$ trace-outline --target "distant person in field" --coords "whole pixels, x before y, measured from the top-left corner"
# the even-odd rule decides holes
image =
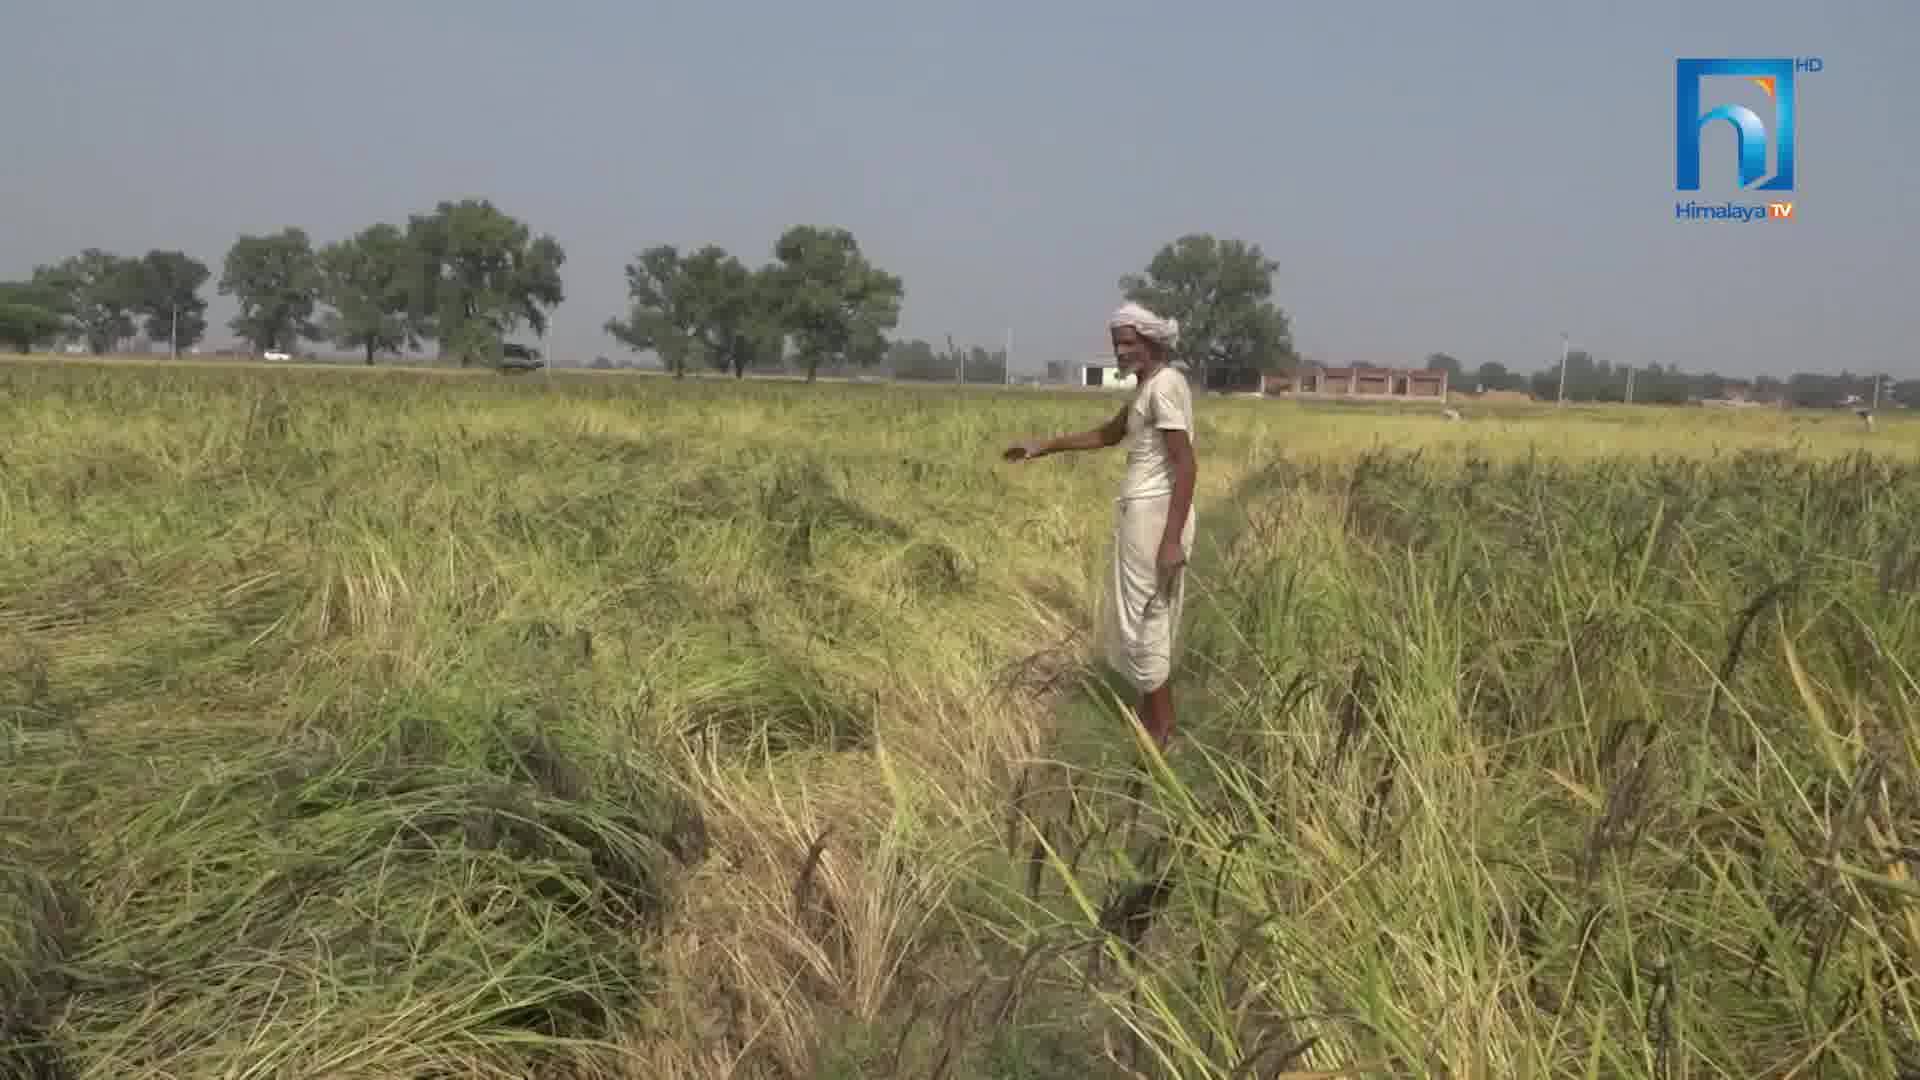
[[[1169,681],[1176,637],[1184,602],[1184,568],[1192,548],[1194,528],[1193,498],[1197,474],[1192,396],[1185,375],[1169,361],[1178,339],[1178,323],[1130,302],[1114,312],[1109,321],[1111,343],[1120,370],[1134,375],[1136,388],[1128,404],[1101,427],[1081,433],[1019,443],[1004,451],[1004,459],[1019,463],[1062,451],[1094,450],[1126,443],[1126,468],[1117,501],[1111,565],[1102,601],[1100,633],[1105,661],[1140,693],[1139,720],[1159,747],[1165,750],[1174,728],[1174,709]]]

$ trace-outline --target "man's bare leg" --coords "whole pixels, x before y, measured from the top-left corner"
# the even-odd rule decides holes
[[[1143,727],[1163,752],[1171,739],[1174,723],[1174,713],[1170,682],[1142,695],[1139,713]]]

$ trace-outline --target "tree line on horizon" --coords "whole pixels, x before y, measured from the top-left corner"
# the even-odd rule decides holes
[[[563,250],[551,236],[538,235],[485,200],[442,201],[430,212],[410,215],[404,225],[381,222],[317,249],[301,227],[238,237],[225,256],[216,290],[235,298],[239,310],[228,326],[257,353],[299,351],[302,342],[328,342],[363,353],[366,363],[431,344],[464,363],[496,358],[503,339],[524,325],[544,335],[549,310],[561,302]],[[208,266],[182,251],[157,250],[136,258],[92,248],[54,264],[40,266],[24,281],[0,282],[0,342],[24,350],[62,340],[78,342],[95,355],[116,351],[139,328],[174,354],[199,344],[207,329],[202,289],[213,274]]]
[[[1644,365],[1615,364],[1586,350],[1574,349],[1566,353],[1564,395],[1567,401],[1590,403],[1685,404],[1700,400],[1746,399],[1756,403],[1805,407],[1837,407],[1851,403],[1872,404],[1877,379],[1881,407],[1920,405],[1920,379],[1896,380],[1887,375],[1843,370],[1837,374],[1797,372],[1784,379],[1771,376],[1735,377],[1712,372],[1688,373],[1676,366],[1651,363]],[[1482,363],[1469,374],[1458,361],[1443,352],[1429,355],[1425,367],[1448,372],[1450,389],[1466,392],[1495,391],[1524,393],[1536,400],[1557,401],[1562,393],[1561,365],[1558,361],[1531,373],[1515,372],[1496,362]]]
[[[432,346],[464,365],[498,363],[506,337],[524,327],[544,337],[551,311],[563,301],[564,249],[484,199],[443,203],[400,224],[381,222],[319,248],[302,227],[238,237],[226,254],[215,288],[239,307],[229,326],[256,354],[299,351],[303,342],[325,342],[357,352],[368,365]],[[713,368],[742,378],[748,370],[798,368],[812,380],[821,371],[885,368],[896,378],[1001,381],[1006,377],[1006,351],[890,339],[906,295],[903,278],[873,264],[848,228],[801,223],[779,234],[765,263],[754,268],[714,243],[686,252],[666,243],[641,250],[626,266],[627,310],[603,324],[609,335],[636,353],[651,353],[674,375]],[[138,331],[176,355],[201,343],[208,329],[204,288],[213,277],[211,267],[180,250],[156,250],[137,257],[91,248],[15,281],[0,281],[0,344],[25,352],[52,344],[77,343],[96,356],[118,351]],[[1287,316],[1271,300],[1274,263],[1255,245],[1195,233],[1162,247],[1143,272],[1120,280],[1124,294],[1183,321],[1179,357],[1201,373],[1214,369],[1284,370],[1293,355]]]
[[[485,199],[446,200],[400,224],[380,222],[317,249],[301,227],[238,237],[225,256],[216,288],[239,305],[229,327],[257,353],[298,351],[302,342],[326,342],[358,353],[368,365],[429,347],[461,364],[499,364],[505,340],[523,327],[544,338],[552,310],[563,301],[564,249]],[[874,265],[845,227],[801,224],[782,231],[763,264],[752,267],[714,243],[686,252],[668,243],[643,249],[625,266],[627,310],[602,324],[607,333],[636,354],[652,353],[675,377],[706,368],[742,377],[749,371],[800,370],[811,380],[822,371],[881,369],[897,380],[999,383],[1007,378],[1006,350],[892,338],[905,297],[903,278]],[[209,267],[184,252],[164,249],[127,257],[92,247],[17,281],[0,281],[0,344],[24,352],[56,342],[77,342],[96,355],[114,352],[139,330],[177,355],[205,338]],[[1291,371],[1307,362],[1294,349],[1290,318],[1272,298],[1277,263],[1252,242],[1192,232],[1162,246],[1142,269],[1118,279],[1121,295],[1182,322],[1176,357],[1205,388],[1256,387],[1262,374]],[[1920,382],[1847,372],[1743,379],[1650,364],[1630,368],[1633,402],[1676,403],[1734,395],[1807,407],[1872,400],[1877,377],[1881,400],[1920,405]],[[1452,389],[1521,392],[1547,401],[1561,396],[1560,362],[1527,374],[1484,362],[1471,371],[1448,353],[1435,352],[1424,366],[1447,371]],[[1575,401],[1620,401],[1629,393],[1629,367],[1575,349],[1566,356],[1565,397]],[[1074,374],[1058,361],[1047,364],[1048,381],[1070,382]]]

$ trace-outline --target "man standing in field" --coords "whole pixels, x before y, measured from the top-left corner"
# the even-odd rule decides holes
[[[1106,662],[1140,693],[1139,720],[1163,751],[1174,729],[1174,710],[1169,682],[1175,641],[1184,601],[1184,567],[1193,545],[1193,502],[1197,468],[1193,445],[1194,422],[1191,391],[1184,374],[1169,362],[1178,337],[1178,321],[1162,318],[1136,303],[1127,303],[1108,320],[1112,345],[1119,369],[1135,376],[1136,390],[1130,402],[1102,427],[1081,433],[1019,443],[1004,451],[1004,459],[1019,463],[1062,451],[1092,450],[1126,443],[1126,469],[1117,503],[1111,567],[1102,601],[1101,636]]]

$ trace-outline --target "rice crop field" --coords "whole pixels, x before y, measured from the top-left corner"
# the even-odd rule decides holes
[[[1096,426],[1123,400],[1106,393],[650,378],[13,361],[0,366],[0,1076],[47,1078],[459,1077],[1083,1080],[1112,1077],[1920,1077],[1920,420],[1765,410],[1463,406],[1460,423],[1423,411],[1200,397],[1198,537],[1175,685],[1180,729],[1164,758],[1136,734],[1088,642],[1120,462],[1117,450],[1004,465],[1008,441]]]

